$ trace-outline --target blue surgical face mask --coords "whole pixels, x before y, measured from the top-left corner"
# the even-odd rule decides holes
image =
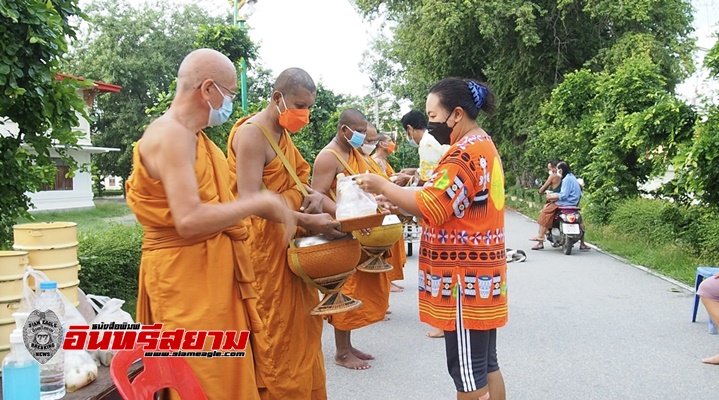
[[[218,91],[223,95],[223,101],[221,107],[218,109],[214,109],[209,101],[208,102],[210,109],[209,111],[208,126],[218,126],[223,124],[228,121],[233,111],[233,107],[232,98],[228,95],[223,94],[217,84],[213,82]]]
[[[364,142],[366,135],[366,133],[362,133],[354,130],[350,127],[346,125],[345,126],[353,133],[351,139],[346,139],[351,146],[356,149],[360,147]]]
[[[411,136],[407,135],[406,138],[407,141],[410,146],[414,148],[418,148],[419,146],[419,145]]]

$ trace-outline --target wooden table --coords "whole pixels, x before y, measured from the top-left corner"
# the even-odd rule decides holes
[[[61,400],[124,400],[118,393],[110,376],[110,371],[109,367],[100,366],[98,369],[98,375],[95,381],[84,387],[72,393],[68,392]],[[141,372],[142,368],[142,364],[138,362],[132,365],[128,375],[132,378]],[[0,399],[2,399],[2,392],[0,389]],[[1,390],[1,382],[0,387]]]

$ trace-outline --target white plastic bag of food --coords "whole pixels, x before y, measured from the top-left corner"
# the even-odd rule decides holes
[[[73,392],[91,383],[97,378],[98,372],[97,365],[89,353],[84,350],[66,350],[64,353],[64,362],[65,384],[67,392]]]
[[[90,325],[95,324],[115,322],[117,324],[124,322],[130,324],[134,322],[130,314],[125,311],[121,308],[125,301],[119,299],[102,296],[88,294],[86,296],[97,315],[90,321]],[[95,361],[97,365],[109,366],[115,352],[111,350],[96,350],[88,352]]]
[[[337,179],[337,197],[336,220],[343,220],[361,217],[377,213],[378,204],[375,199],[374,196],[362,190],[354,180],[355,176],[342,177]]]

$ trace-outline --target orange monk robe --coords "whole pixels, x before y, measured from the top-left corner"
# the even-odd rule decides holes
[[[303,282],[289,267],[286,254],[288,245],[282,240],[284,233],[282,225],[251,215],[246,221],[250,234],[247,243],[251,261],[256,275],[259,294],[258,309],[266,328],[260,333],[253,336],[257,382],[262,399],[326,399],[324,359],[321,344],[323,322],[321,316],[310,316],[311,309],[319,303],[318,291]],[[262,182],[268,189],[281,195],[291,209],[298,211],[303,201],[303,196],[281,161],[279,157],[275,157],[263,170]],[[284,131],[278,145],[296,172],[301,182],[309,186],[310,166],[300,154],[288,134]],[[228,159],[232,192],[237,194],[236,156],[231,143],[248,117],[237,122],[231,131],[228,143]]]
[[[404,280],[403,268],[407,260],[404,240],[402,236],[392,247],[389,251],[386,261],[394,267],[392,270],[386,273],[390,281],[400,280]],[[386,177],[388,181],[390,177],[394,172],[388,162],[386,175],[379,164],[374,159],[367,157],[369,168],[370,166],[370,172]]]
[[[188,330],[252,330],[250,337],[263,327],[256,310],[257,294],[252,285],[255,279],[246,253],[244,241],[247,237],[247,230],[241,222],[224,231],[197,238],[184,239],[177,233],[162,182],[151,178],[143,165],[138,150],[140,146],[135,146],[133,157],[133,172],[126,184],[128,204],[144,229],[137,308],[137,320],[144,324],[163,323],[165,331],[180,328]],[[190,357],[186,358],[210,400],[260,399],[255,380],[255,371],[252,349],[248,344],[245,357],[212,358]],[[229,189],[229,173],[223,152],[200,131],[198,135],[197,156],[194,168],[197,178],[201,201],[207,204],[226,203],[234,199]],[[213,340],[206,340],[204,350],[209,350]]]
[[[355,310],[329,316],[328,320],[335,328],[345,331],[361,328],[383,320],[389,305],[390,282],[386,273],[371,273],[356,271],[347,281],[342,289],[342,293],[352,298],[362,301],[362,306]],[[350,167],[351,171],[345,169],[344,174],[348,176],[361,172],[369,171],[370,167],[365,159],[358,151],[353,149],[347,162]],[[336,177],[331,186],[332,193],[336,193]]]

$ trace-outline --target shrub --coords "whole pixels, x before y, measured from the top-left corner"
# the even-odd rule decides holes
[[[79,257],[81,268],[79,275],[81,289],[87,293],[108,296],[125,300],[124,309],[134,315],[134,306],[137,297],[139,268],[141,255],[142,229],[137,223],[130,226],[118,224],[112,224],[108,229],[86,233],[80,236]]]
[[[619,203],[610,218],[609,225],[618,232],[622,232],[631,235],[636,235],[639,239],[644,238],[647,242],[662,243],[671,243],[676,236],[673,225],[664,218],[667,214],[666,208],[673,206],[660,200],[647,199],[643,198],[636,198],[634,199],[626,200]]]

